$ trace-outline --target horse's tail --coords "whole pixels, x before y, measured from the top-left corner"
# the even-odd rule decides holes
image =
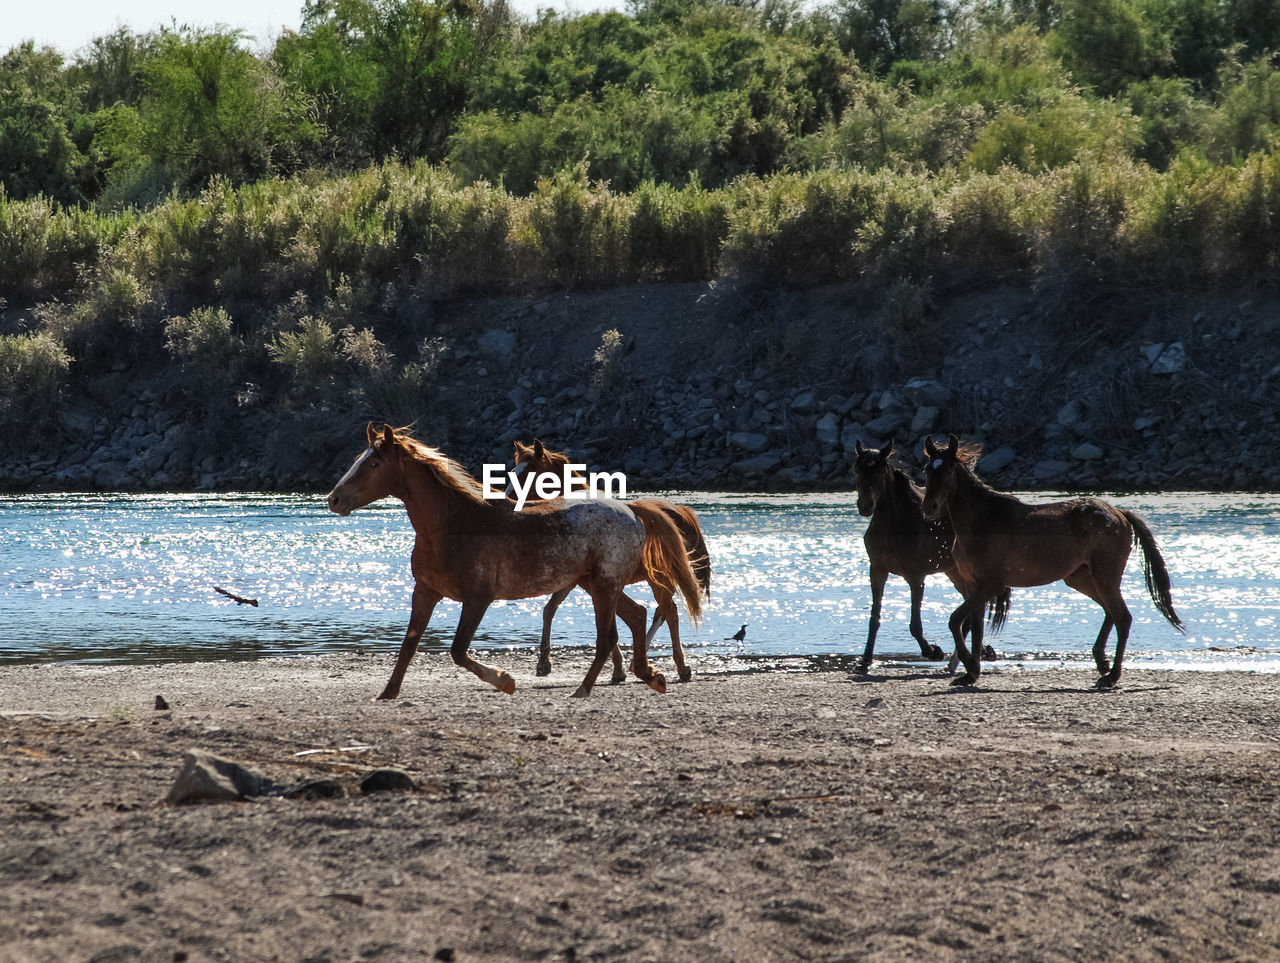
[[[1178,632],[1185,632],[1185,626],[1173,607],[1170,577],[1163,558],[1158,549],[1154,535],[1141,517],[1126,509],[1123,513],[1132,526],[1135,542],[1141,546],[1144,559],[1144,572],[1147,589],[1153,602],[1158,610]]]
[[[708,548],[696,512],[689,507],[664,501],[660,502],[680,533],[696,579],[703,595],[710,600],[711,567]]]
[[[691,621],[695,624],[701,619],[701,586],[694,572],[688,550],[678,528],[665,511],[660,501],[651,499],[629,501],[627,505],[644,526],[646,536],[643,551],[643,566],[646,579],[651,585],[662,588],[673,595],[677,590],[683,598]]]
[[[1011,602],[1011,589],[1006,586],[1001,593],[988,603],[987,620],[993,634],[998,633],[1003,629]]]

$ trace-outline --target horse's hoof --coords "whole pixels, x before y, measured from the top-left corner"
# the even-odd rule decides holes
[[[571,698],[585,698],[590,695],[591,689],[585,685],[582,685],[572,694]]]
[[[683,683],[690,681],[692,674],[691,670],[687,666],[679,668],[678,673],[679,681]]]
[[[659,672],[654,672],[649,679],[645,680],[647,685],[658,693],[666,693],[666,681],[664,676]]]
[[[999,658],[996,652],[990,645],[984,645],[982,651],[982,657],[984,661],[995,661]]]
[[[551,675],[551,666],[549,661],[539,661],[536,668],[536,677],[545,677]]]
[[[386,688],[381,694],[377,696],[375,701],[387,701],[396,699],[398,696],[398,689]]]
[[[967,671],[965,674],[951,680],[950,685],[958,687],[968,687],[976,685],[977,677]]]
[[[928,659],[932,661],[939,661],[944,660],[945,656],[941,648],[935,644],[931,644],[925,654]]]
[[[860,659],[853,667],[852,671],[853,675],[864,676],[870,673],[871,661],[867,659]]]
[[[610,680],[610,684],[615,685],[621,684],[625,682],[627,678],[625,671],[619,670],[615,670],[612,675]]]
[[[516,690],[516,685],[514,679],[508,674],[504,672],[500,672],[494,686],[500,691],[508,695],[512,695]]]

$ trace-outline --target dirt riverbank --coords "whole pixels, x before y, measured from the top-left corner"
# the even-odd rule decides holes
[[[1095,692],[1088,668],[1028,672],[993,668],[976,691],[954,690],[930,668],[854,680],[839,671],[701,675],[661,696],[636,683],[599,687],[589,700],[568,699],[585,666],[566,662],[540,681],[528,653],[493,658],[517,676],[517,694],[503,697],[434,654],[415,661],[399,702],[375,703],[391,654],[145,667],[9,666],[0,671],[0,960],[612,960],[961,959],[971,960],[1264,959],[1280,957],[1280,805],[1274,776],[1280,763],[1280,676],[1130,670],[1114,692]],[[324,776],[352,796],[173,806],[163,802],[192,747],[254,766],[281,785]],[[381,765],[406,770],[417,791],[360,793],[358,777]]]

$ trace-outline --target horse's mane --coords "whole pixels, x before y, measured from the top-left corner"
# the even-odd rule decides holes
[[[955,456],[958,462],[975,485],[984,490],[998,494],[1007,494],[998,491],[977,475],[976,469],[983,450],[983,445],[979,443],[960,443]]]
[[[983,450],[983,445],[980,443],[962,443],[958,448],[956,455],[957,459],[972,473],[976,471],[976,467]]]
[[[483,489],[479,482],[458,462],[446,455],[438,449],[428,445],[413,436],[410,428],[394,428],[393,432],[396,441],[409,455],[413,461],[426,467],[442,485],[476,504],[488,507],[492,504],[483,497]]]

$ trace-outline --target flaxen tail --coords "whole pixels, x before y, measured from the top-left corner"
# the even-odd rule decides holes
[[[695,624],[701,619],[701,586],[693,570],[688,549],[679,531],[658,500],[652,499],[629,501],[627,505],[644,526],[646,535],[643,553],[643,562],[646,578],[652,586],[661,588],[673,596],[677,591],[682,596],[691,621]]]
[[[710,600],[711,567],[708,548],[696,512],[687,506],[679,505],[660,499],[653,499],[661,505],[676,526],[682,538],[695,576],[703,594]]]
[[[1141,546],[1144,560],[1144,572],[1147,589],[1157,609],[1178,632],[1185,632],[1184,624],[1174,609],[1171,594],[1171,584],[1168,571],[1153,534],[1141,517],[1130,511],[1122,511],[1133,528],[1135,542]]]

